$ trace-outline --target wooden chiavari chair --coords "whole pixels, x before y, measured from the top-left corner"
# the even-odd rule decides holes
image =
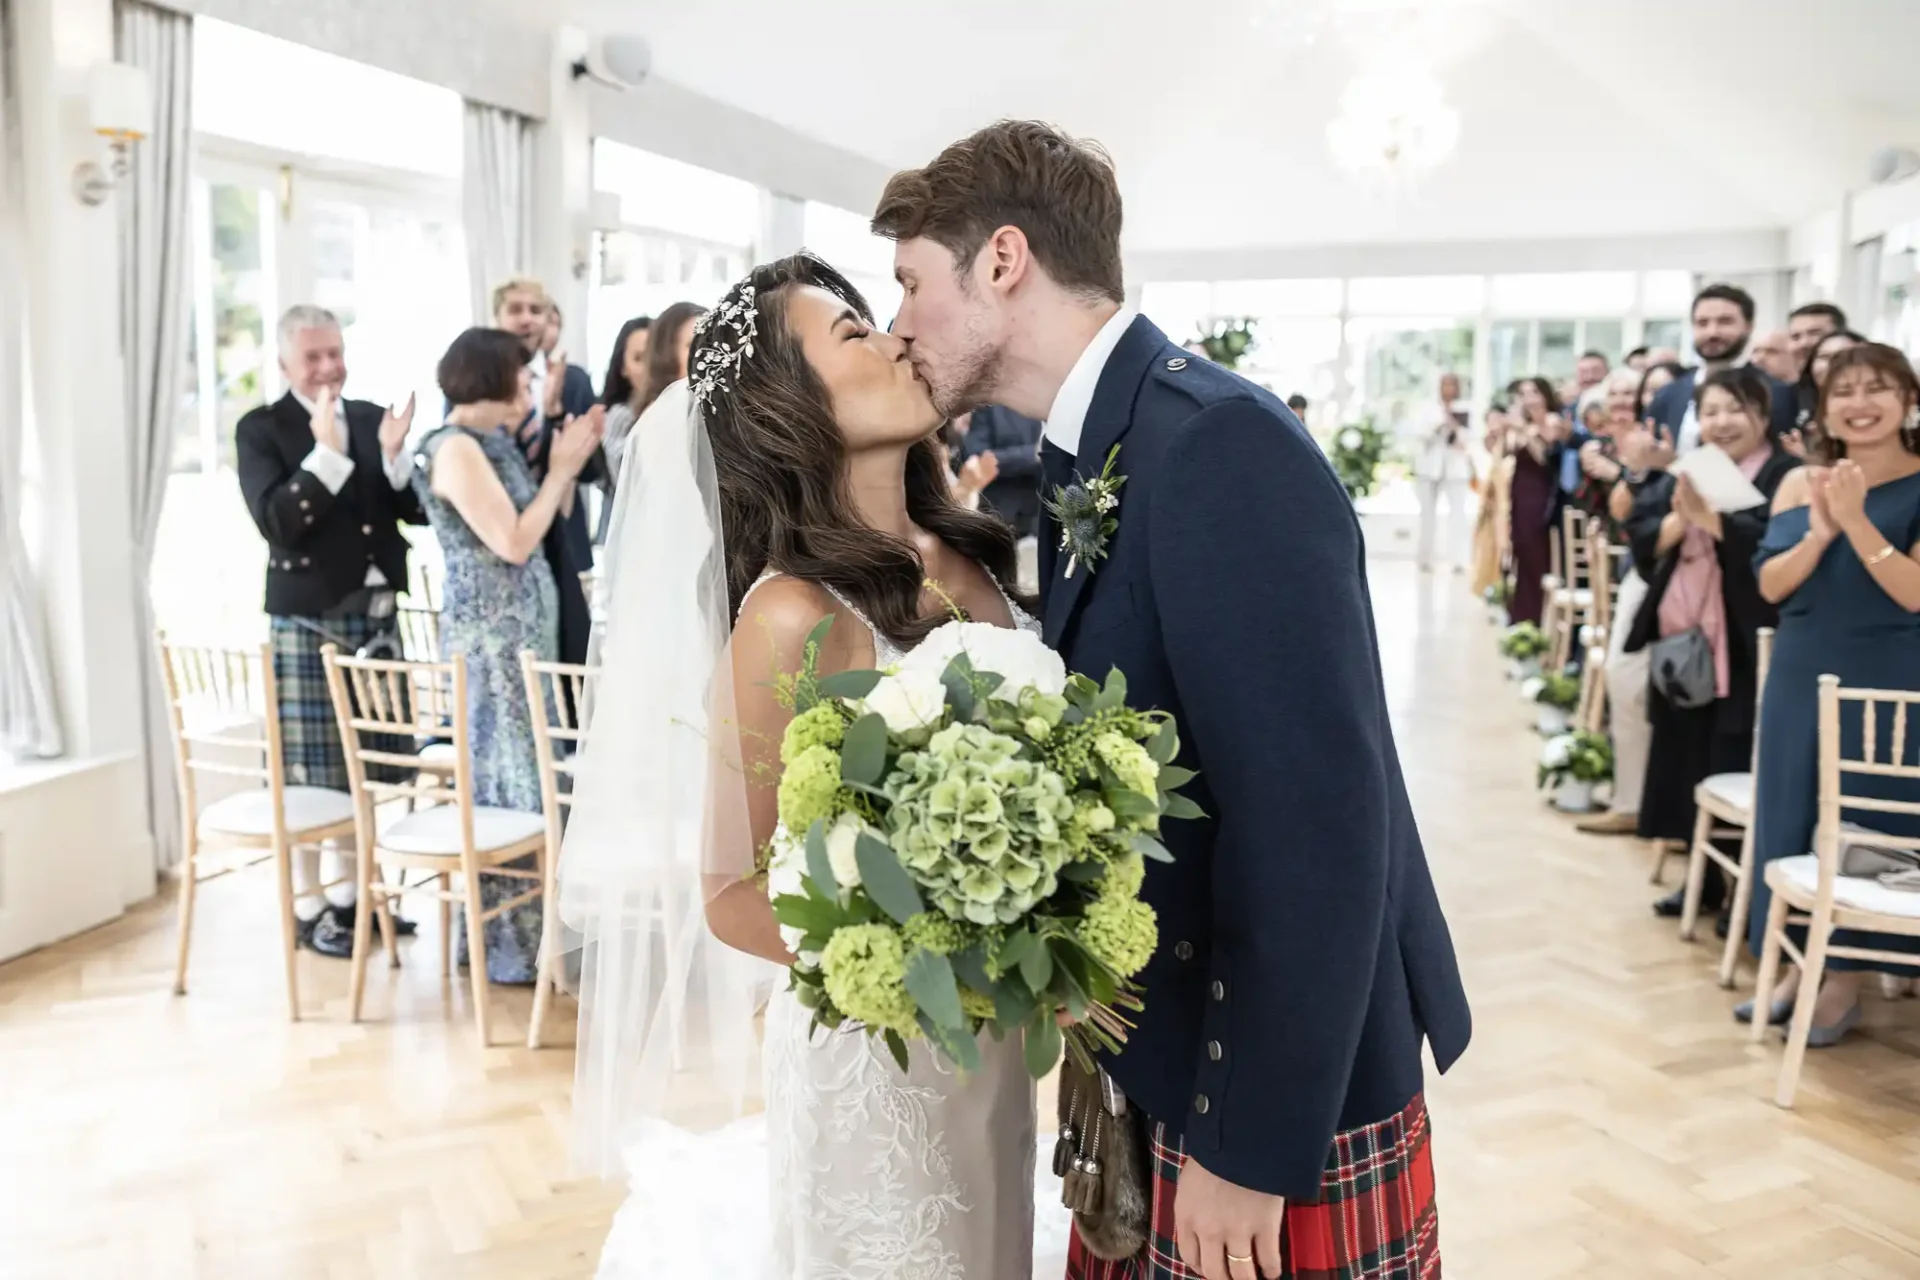
[[[558,983],[557,967],[563,938],[555,883],[565,812],[570,810],[576,763],[585,740],[599,671],[596,667],[539,660],[532,651],[522,651],[521,662],[533,724],[548,842],[555,855],[548,862],[542,938],[536,977],[533,1008],[528,1033],[528,1048],[539,1049],[550,996]]]
[[[174,993],[184,995],[198,881],[272,858],[276,864],[289,1014],[296,1022],[300,1016],[297,974],[298,927],[292,878],[293,849],[356,834],[352,797],[338,790],[287,784],[270,646],[239,650],[174,644],[162,632],[156,637],[165,681],[183,813],[183,857],[179,869],[179,914]],[[258,783],[201,807],[197,774],[243,779]],[[315,886],[315,894],[344,881]]]
[[[1772,896],[1756,984],[1756,1014],[1749,1034],[1756,1044],[1765,1037],[1768,1021],[1765,1015],[1783,952],[1800,966],[1800,981],[1775,1096],[1777,1105],[1791,1109],[1803,1064],[1824,967],[1830,957],[1905,966],[1914,963],[1912,954],[1832,943],[1834,931],[1841,929],[1920,937],[1920,893],[1890,888],[1873,879],[1839,875],[1844,839],[1843,814],[1851,810],[1869,821],[1875,813],[1920,819],[1920,752],[1909,751],[1909,708],[1920,708],[1920,692],[1843,688],[1837,675],[1818,678],[1818,816],[1812,853],[1769,861],[1764,872]],[[1848,775],[1903,780],[1912,784],[1913,799],[1895,800],[1844,794],[1844,780]],[[1856,704],[1861,710],[1860,750],[1849,755],[1842,741],[1842,707]],[[1920,852],[1920,838],[1873,833],[1871,844]],[[1888,743],[1881,742],[1879,713],[1883,706],[1890,712]],[[1804,945],[1797,946],[1787,933],[1793,926],[1805,926]]]
[[[540,814],[477,805],[474,801],[464,656],[456,654],[447,662],[425,663],[345,657],[329,644],[323,654],[347,763],[359,840],[357,880],[362,908],[357,915],[350,984],[350,1017],[358,1022],[363,1002],[371,911],[380,915],[391,965],[400,964],[389,923],[389,901],[403,893],[426,893],[440,902],[442,976],[451,977],[451,909],[457,903],[464,907],[474,1014],[482,1047],[490,1044],[489,987],[486,966],[486,922],[543,895],[550,859],[547,826]],[[366,741],[380,736],[431,737],[450,728],[455,749],[450,775],[424,768],[418,752],[381,750]],[[533,884],[489,908],[483,905],[480,889],[483,875]],[[379,830],[375,821],[377,804],[394,799],[431,802]],[[420,869],[432,874],[431,887],[386,883],[387,870]],[[438,690],[444,684],[450,695],[447,707],[421,706],[413,694],[420,689]],[[381,782],[369,776],[369,764],[405,772],[405,782]],[[531,855],[536,859],[532,870],[505,865]]]

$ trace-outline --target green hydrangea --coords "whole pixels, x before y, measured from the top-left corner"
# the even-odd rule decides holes
[[[996,1006],[992,997],[980,993],[962,983],[959,988],[961,1006],[964,1014],[970,1018],[986,1020],[990,1020],[996,1017]]]
[[[891,803],[888,839],[935,909],[949,918],[985,925],[1019,920],[1058,888],[1058,873],[1069,856],[1073,803],[1063,780],[1043,763],[1021,757],[1022,742],[978,724],[956,724],[935,733],[923,750],[903,753],[883,786]]]
[[[1157,917],[1152,907],[1136,898],[1104,894],[1088,905],[1077,930],[1080,939],[1095,957],[1123,977],[1131,977],[1144,966],[1158,944]]]
[[[1101,887],[1101,897],[1126,899],[1138,897],[1145,879],[1145,861],[1143,856],[1137,853],[1129,853],[1116,859],[1108,865]]]
[[[821,970],[827,995],[842,1014],[873,1027],[917,1036],[916,1004],[905,988],[906,950],[900,933],[883,923],[847,926],[835,931],[821,953]]]
[[[1149,797],[1157,796],[1159,767],[1141,744],[1113,731],[1100,733],[1094,740],[1094,751],[1127,789]]]
[[[793,718],[784,733],[781,748],[782,765],[791,765],[796,758],[814,746],[823,746],[837,750],[845,738],[846,720],[833,704],[821,703]]]
[[[904,942],[910,948],[918,947],[937,955],[950,955],[963,950],[969,945],[967,931],[958,922],[936,913],[921,912],[906,921],[902,928]]]
[[[815,820],[830,820],[837,815],[841,785],[840,756],[832,747],[816,744],[799,753],[787,766],[778,786],[778,809],[780,818],[790,833],[805,833]]]

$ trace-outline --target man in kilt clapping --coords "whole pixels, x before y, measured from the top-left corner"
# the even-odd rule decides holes
[[[300,304],[286,311],[278,326],[279,361],[290,390],[280,400],[248,411],[236,427],[237,472],[244,500],[269,549],[265,591],[287,783],[347,791],[349,780],[320,651],[328,642],[351,654],[396,633],[395,597],[407,582],[408,545],[399,524],[426,520],[411,485],[413,462],[406,445],[414,401],[397,410],[340,397],[346,377],[342,332],[334,315],[319,307]],[[302,944],[326,956],[347,957],[351,951],[355,906],[351,858],[330,847],[323,862],[319,849],[298,849],[293,866]],[[344,878],[347,882],[317,893],[316,887]],[[395,921],[402,933],[412,932],[411,922]],[[395,748],[413,750],[411,739]]]

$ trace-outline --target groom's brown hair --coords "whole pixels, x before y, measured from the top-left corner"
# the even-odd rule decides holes
[[[1124,291],[1120,244],[1122,205],[1112,161],[1098,144],[1073,138],[1051,125],[1034,121],[1000,121],[948,147],[924,168],[897,173],[887,184],[871,224],[874,233],[899,242],[925,236],[949,250],[964,273],[988,238],[1002,226],[1015,226],[1024,233],[1036,261],[1062,287],[1123,303]]]

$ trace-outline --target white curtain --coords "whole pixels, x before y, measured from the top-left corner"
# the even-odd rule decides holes
[[[22,527],[22,450],[26,419],[23,348],[25,303],[22,261],[26,238],[22,201],[13,5],[10,0],[0,0],[0,748],[19,759],[56,757],[63,752],[64,742],[50,674],[41,604],[26,555]]]
[[[191,139],[192,25],[190,17],[133,0],[120,0],[116,7],[117,60],[144,68],[151,80],[155,101],[152,133],[132,149],[132,171],[115,197],[121,212],[121,339],[127,390],[127,429],[136,578],[134,609],[140,636],[152,636],[154,625],[148,581],[171,464],[171,446],[181,399],[181,376],[187,353]],[[143,701],[150,815],[160,866],[170,866],[178,858],[178,804],[164,691],[153,645],[143,643]]]
[[[476,324],[491,325],[490,291],[501,281],[527,272],[532,260],[532,229],[535,188],[535,131],[531,119],[515,112],[470,100],[465,104],[463,208]]]

